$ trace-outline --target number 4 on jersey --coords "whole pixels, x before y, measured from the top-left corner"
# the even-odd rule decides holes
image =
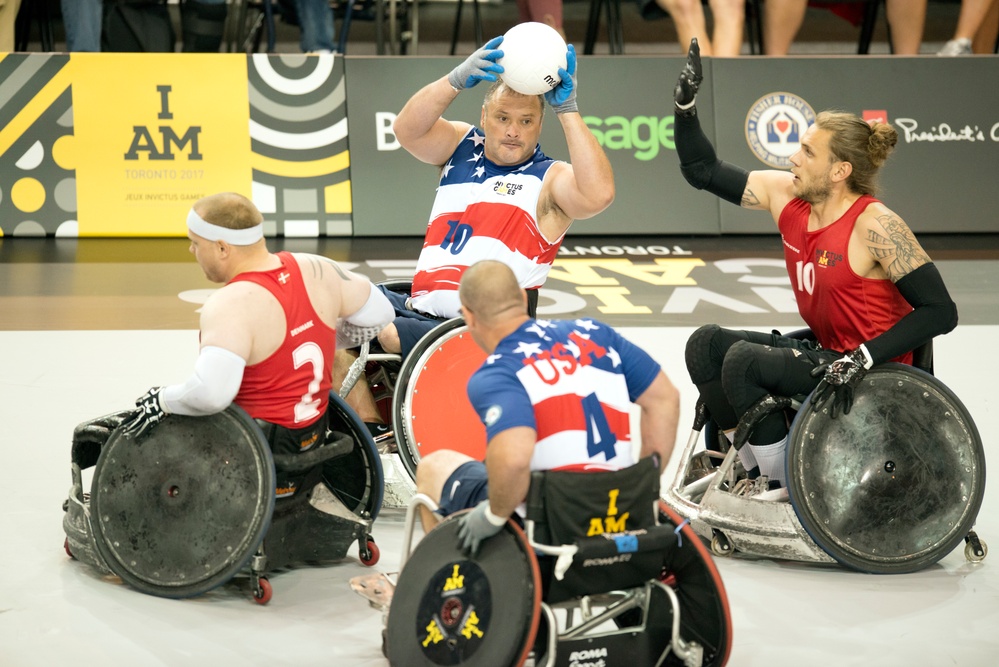
[[[608,461],[615,457],[617,453],[615,447],[617,440],[610,428],[601,404],[595,393],[591,393],[582,400],[583,412],[586,423],[587,441],[587,451],[590,458],[596,458],[601,452]]]

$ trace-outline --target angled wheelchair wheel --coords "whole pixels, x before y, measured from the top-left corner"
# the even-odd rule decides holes
[[[399,373],[396,392],[393,398],[393,420],[400,457],[409,474],[414,477],[417,465],[424,456],[439,449],[454,449],[479,460],[484,460],[486,442],[484,429],[465,393],[469,377],[485,362],[486,355],[475,343],[461,318],[454,318],[440,324],[420,340],[404,361]]]
[[[720,667],[728,662],[732,644],[732,622],[726,590],[719,573],[708,551],[690,525],[659,500],[660,524],[676,526],[679,530],[677,543],[666,550],[663,571],[663,582],[674,589],[679,602],[680,614],[680,636],[687,642],[694,641],[704,649],[702,666]],[[681,664],[674,654],[667,657],[666,665]]]
[[[274,465],[270,449],[259,427],[242,409],[232,405],[223,412],[206,417],[169,416],[147,438],[137,443],[115,430],[102,449],[95,468],[91,493],[91,521],[97,549],[111,571],[140,592],[168,598],[182,598],[202,594],[230,580],[250,561],[268,530],[275,503]]]
[[[389,612],[387,628],[387,656],[394,667],[432,667],[444,665],[473,665],[477,667],[507,667],[523,665],[533,647],[541,615],[541,583],[537,562],[522,530],[511,521],[500,533],[483,543],[476,558],[471,559],[461,551],[457,535],[458,521],[451,517],[426,535],[407,560],[398,580]]]
[[[379,454],[370,432],[357,415],[336,392],[331,392],[329,400],[329,429],[348,434],[354,439],[354,447],[350,454],[338,457],[323,464],[322,481],[327,487],[350,511],[359,516],[366,516],[374,520],[380,512],[384,493],[384,474]]]
[[[789,498],[804,529],[823,550],[843,565],[868,573],[906,573],[929,567],[952,551],[971,530],[984,497],[985,461],[983,445],[973,419],[959,399],[936,377],[909,366],[889,362],[871,370],[857,389],[851,413],[831,419],[827,408],[813,412],[809,396],[794,420],[788,442],[787,457]]]

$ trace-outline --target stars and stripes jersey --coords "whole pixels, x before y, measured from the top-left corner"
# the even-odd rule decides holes
[[[837,221],[819,230],[808,231],[808,220],[812,205],[800,199],[794,199],[782,210],[778,224],[783,243],[785,260],[800,314],[825,349],[848,352],[883,333],[913,310],[890,279],[872,279],[859,276],[850,268],[848,249],[856,220],[868,206],[879,201],[868,195],[862,195]],[[911,363],[911,352],[894,359],[903,363]]]
[[[632,465],[636,459],[630,432],[630,415],[633,402],[646,391],[660,371],[660,366],[643,350],[628,341],[606,324],[590,319],[551,321],[538,319],[527,321],[498,344],[495,350],[468,381],[468,397],[486,428],[488,442],[504,430],[521,426],[533,428],[538,434],[530,466],[532,470],[614,470]]]
[[[544,283],[564,236],[551,240],[545,239],[538,228],[536,213],[545,175],[556,161],[546,156],[537,145],[529,160],[514,166],[498,166],[484,156],[484,136],[478,128],[472,126],[442,169],[441,177],[413,282],[411,306],[416,310],[440,317],[455,317],[459,315],[460,304],[457,292],[461,276],[465,269],[480,260],[489,259],[501,261],[512,269],[521,287],[526,289],[537,288]]]
[[[281,346],[266,359],[256,364],[246,366],[239,391],[234,401],[252,417],[289,428],[303,428],[312,424],[327,410],[336,332],[321,320],[310,301],[298,263],[289,252],[278,252],[282,265],[274,270],[239,274],[231,282],[247,281],[264,287],[280,302],[285,314],[286,335]]]

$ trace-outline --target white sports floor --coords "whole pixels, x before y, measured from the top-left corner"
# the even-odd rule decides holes
[[[353,557],[328,567],[299,569],[271,576],[275,596],[268,606],[255,605],[246,589],[231,583],[198,598],[178,601],[150,597],[97,575],[93,570],[68,558],[63,550],[62,505],[70,485],[70,445],[73,428],[82,421],[127,407],[149,386],[183,380],[191,368],[197,347],[196,331],[0,331],[0,403],[4,460],[0,493],[0,666],[9,667],[62,665],[111,666],[335,665],[345,667],[386,665],[380,651],[381,614],[349,589],[349,578],[370,572]],[[999,554],[970,565],[959,547],[935,566],[913,575],[870,576],[835,567],[734,558],[716,559],[729,596],[734,632],[730,665],[776,667],[837,665],[992,667],[999,658]],[[999,367],[993,354],[999,326],[962,326],[936,342],[936,374],[962,399],[976,420],[990,464],[995,466],[999,431],[994,384]],[[683,412],[677,449],[686,441],[695,393],[683,369],[682,349],[691,328],[621,328],[623,333],[655,355],[683,393]],[[403,510],[384,509],[372,531],[383,553],[377,568],[388,573],[398,569]],[[976,529],[983,540],[999,546],[999,497],[994,484],[988,485]]]

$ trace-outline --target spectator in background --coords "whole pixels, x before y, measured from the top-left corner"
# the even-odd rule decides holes
[[[335,50],[334,31],[334,15],[328,0],[294,0],[295,9],[300,30],[300,47],[303,53],[331,53]]]
[[[99,52],[101,48],[102,16],[102,0],[61,0],[61,6],[65,29],[67,46],[67,51],[74,52]]]
[[[996,37],[996,26],[999,21],[999,0],[962,0],[956,29],[953,38],[947,42],[937,55],[944,56],[950,56],[969,55],[973,53],[991,53],[995,51]]]
[[[15,45],[15,28],[16,18],[19,10],[20,0],[0,0],[0,52],[10,52],[14,51]]]
[[[803,22],[809,0],[767,0],[763,14],[764,50],[766,55],[783,56],[788,54],[789,49]],[[927,0],[886,0],[886,13],[890,30],[892,52],[897,55],[918,55],[921,44],[926,16]],[[850,12],[863,10],[862,5],[857,4],[854,6],[828,7],[837,13],[853,20],[853,16]],[[816,5],[829,5],[830,3],[815,2]]]
[[[181,11],[182,52],[196,52],[215,53],[219,52],[224,32],[227,13],[226,0],[182,0]]]
[[[218,52],[221,44],[227,11],[226,0],[184,0],[181,8],[182,48],[183,52]],[[100,52],[103,23],[103,0],[61,0],[61,5],[66,35],[67,51],[74,52]]]
[[[557,30],[564,40],[566,38],[563,25],[563,0],[516,0],[519,12],[519,22],[536,22],[543,23]]]
[[[743,32],[745,17],[745,0],[710,0],[709,4],[711,11],[713,30],[712,37],[708,36],[705,16],[701,0],[638,0],[641,13],[644,19],[651,20],[668,16],[672,18],[678,34],[678,43],[684,51],[692,38],[698,39],[702,55],[720,57],[736,57],[740,54],[743,42]]]

